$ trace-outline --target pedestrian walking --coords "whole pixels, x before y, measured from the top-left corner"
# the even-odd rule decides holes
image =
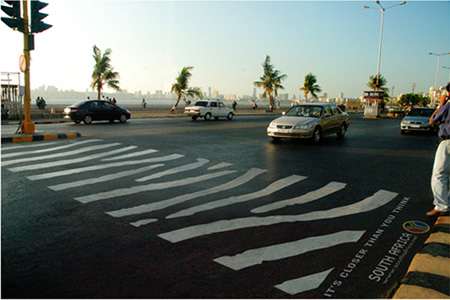
[[[234,100],[232,104],[232,107],[235,112],[236,110],[237,102]]]
[[[439,138],[438,142],[439,144],[436,151],[431,180],[431,185],[434,198],[433,203],[435,205],[433,210],[426,213],[429,216],[439,215],[440,213],[449,211],[450,181],[450,105],[449,101],[450,89],[450,82],[446,85],[447,95],[443,95],[440,100],[440,106],[433,114],[430,119],[430,124],[435,125],[439,125],[439,133],[438,131]]]
[[[147,102],[146,104],[145,98],[143,98],[141,104],[143,107],[144,108],[146,108]]]

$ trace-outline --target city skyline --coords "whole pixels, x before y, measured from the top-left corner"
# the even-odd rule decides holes
[[[52,2],[42,11],[50,15],[44,20],[54,27],[35,36],[35,50],[31,52],[31,89],[41,86],[55,86],[62,90],[84,91],[89,88],[94,61],[92,47],[96,44],[103,52],[107,47],[112,49],[112,64],[120,75],[120,87],[131,92],[169,91],[179,72],[184,66],[194,66],[190,86],[199,86],[207,94],[209,86],[223,94],[253,95],[254,83],[262,74],[262,64],[266,55],[270,55],[275,68],[288,76],[284,82],[285,90],[280,90],[279,94],[300,95],[304,77],[310,72],[317,76],[318,83],[329,97],[335,98],[342,92],[346,98],[361,97],[370,76],[376,75],[380,29],[380,11],[363,9],[364,5],[377,8],[375,1],[290,1],[284,2],[260,1],[114,1],[110,0],[92,1],[61,0]],[[448,1],[408,1],[406,5],[387,10],[385,17],[381,63],[381,73],[386,79],[389,90],[395,85],[395,95],[410,92],[414,83],[416,92],[428,92],[430,87],[435,85],[437,58],[427,53],[445,53],[450,51],[450,5]],[[23,35],[1,23],[0,33],[8,45],[0,57],[1,72],[18,72],[18,60],[23,48]],[[446,84],[449,79],[449,70],[441,67],[450,67],[450,55],[441,57],[438,87]],[[381,1],[388,6],[399,2]],[[105,93],[114,92],[106,88]],[[257,95],[263,92],[258,88]]]

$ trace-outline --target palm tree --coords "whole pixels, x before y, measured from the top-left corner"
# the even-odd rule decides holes
[[[380,74],[379,81],[377,75],[371,76],[369,77],[369,81],[367,84],[367,86],[375,91],[379,91],[380,90],[386,93],[390,90],[386,87],[387,82],[385,78]]]
[[[274,100],[278,95],[278,89],[285,89],[282,85],[282,81],[287,78],[287,75],[281,74],[279,70],[275,70],[273,65],[270,62],[270,56],[267,55],[265,60],[263,64],[262,63],[264,74],[260,77],[260,81],[255,81],[254,84],[256,86],[264,89],[262,96],[264,98],[269,98],[269,104],[270,110],[274,110],[275,106]]]
[[[105,85],[118,91],[120,91],[119,82],[119,73],[114,71],[114,69],[109,62],[111,62],[110,55],[112,51],[110,48],[106,49],[103,55],[101,51],[95,44],[93,47],[94,54],[93,57],[95,61],[94,69],[92,75],[92,79],[91,88],[97,90],[97,99],[100,99],[101,92]]]
[[[317,84],[317,80],[316,76],[311,73],[310,73],[305,76],[304,85],[299,89],[304,92],[306,102],[308,102],[308,96],[307,98],[308,93],[311,93],[311,96],[317,100],[318,98],[317,94],[315,93],[318,93],[322,91],[320,86]]]
[[[191,71],[194,67],[184,67],[181,71],[176,79],[176,82],[172,85],[171,92],[177,94],[177,100],[173,107],[169,111],[174,112],[182,96],[184,101],[186,102],[186,97],[188,96],[193,97],[197,96],[201,99],[203,99],[203,94],[201,88],[197,87],[189,88],[188,86],[189,80],[192,75]]]

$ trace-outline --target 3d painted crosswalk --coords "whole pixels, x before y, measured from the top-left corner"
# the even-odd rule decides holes
[[[243,203],[254,203],[256,199],[271,196],[292,186],[300,186],[308,178],[298,173],[266,183],[264,188],[241,194],[226,197],[220,196],[228,191],[238,192],[242,186],[251,184],[255,180],[262,180],[261,176],[269,171],[257,168],[245,170],[228,162],[213,161],[203,158],[189,158],[179,153],[167,153],[154,149],[139,149],[135,146],[118,143],[107,143],[98,139],[87,139],[80,141],[69,140],[2,147],[2,167],[31,181],[48,182],[48,188],[56,193],[74,194],[73,199],[84,204],[121,199],[120,207],[114,210],[104,211],[114,221],[127,223],[141,230],[163,219],[166,223],[181,218],[194,218],[198,215],[213,210],[218,210]],[[170,231],[157,233],[158,237],[170,243],[180,243],[184,241],[247,228],[256,230],[264,226],[274,226],[285,223],[303,223],[340,218],[372,211],[394,200],[399,194],[384,190],[374,191],[372,195],[363,199],[351,199],[348,205],[290,215],[279,213],[284,208],[291,206],[299,206],[338,194],[347,188],[347,183],[332,181],[315,190],[302,192],[298,189],[300,195],[287,199],[279,199],[268,204],[253,207],[247,212],[250,216],[222,220],[219,213],[215,221],[178,228]],[[268,262],[275,262],[338,245],[358,242],[366,231],[362,230],[345,230],[332,233],[254,248],[242,249],[242,252],[215,258],[214,262],[236,272]],[[278,283],[274,283],[274,287],[288,294],[293,295],[318,288],[335,268],[331,265],[325,270],[305,270],[306,275]],[[122,181],[127,180],[128,186],[93,193],[93,189],[84,189],[106,182]],[[163,190],[172,190],[171,197],[164,199],[152,200],[152,195],[164,196]],[[107,170],[107,175],[97,175],[99,170]],[[164,214],[165,208],[173,208],[169,215]],[[173,211],[182,202],[184,207],[177,211]],[[141,200],[136,203],[133,199],[142,195]],[[180,194],[173,196],[174,187]],[[57,177],[58,183],[50,181]],[[196,204],[189,205],[194,198]],[[147,199],[146,203],[142,203],[142,198]],[[80,179],[79,174],[83,174],[84,179]],[[181,187],[189,187],[186,191]]]

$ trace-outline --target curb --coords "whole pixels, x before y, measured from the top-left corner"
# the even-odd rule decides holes
[[[432,233],[424,244],[423,250],[415,255],[411,263],[406,275],[397,291],[392,298],[395,299],[424,299],[428,298],[450,299],[450,216],[446,215],[438,218],[433,229]]]
[[[3,137],[1,138],[1,142],[2,144],[7,143],[18,143],[27,142],[42,141],[60,139],[67,139],[72,138],[81,137],[81,134],[77,132],[72,132],[74,133],[69,133],[47,134],[37,134],[29,135],[17,136]]]

